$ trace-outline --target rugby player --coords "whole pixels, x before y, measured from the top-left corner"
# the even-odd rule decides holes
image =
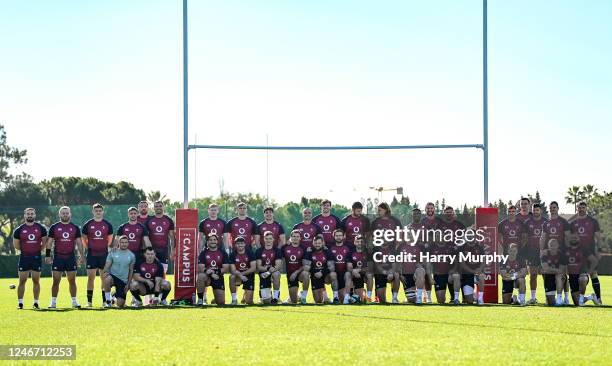
[[[125,307],[126,291],[126,286],[131,285],[136,257],[129,249],[129,239],[125,236],[119,236],[118,241],[119,247],[112,250],[108,253],[103,271],[104,275],[103,278],[105,301],[104,307],[112,307],[111,294],[111,289],[114,285],[115,289],[116,306],[120,307]]]
[[[251,218],[247,216],[247,204],[243,202],[239,202],[236,207],[238,215],[227,222],[224,232],[224,241],[225,249],[229,254],[233,241],[239,236],[245,239],[247,250],[253,250],[259,248],[259,236],[257,230],[257,223]]]
[[[271,207],[266,207],[264,210],[264,220],[257,227],[257,232],[260,234],[264,233],[268,231],[272,232],[274,237],[274,247],[282,248],[286,242],[285,232],[283,226],[275,220],[273,215],[274,209]],[[260,243],[261,247],[264,243],[264,238],[260,235]]]
[[[329,248],[334,245],[334,230],[341,227],[341,223],[339,218],[331,213],[331,201],[326,199],[321,202],[320,207],[321,213],[313,218],[312,220],[320,229],[325,241],[326,246]]]
[[[104,209],[101,204],[97,203],[92,206],[93,218],[84,223],[81,229],[81,239],[83,243],[87,248],[86,264],[88,281],[87,282],[87,307],[92,307],[94,283],[97,274],[99,273],[101,281],[102,295],[102,303],[104,304],[106,300],[104,292],[104,285],[103,270],[105,266],[108,252],[110,247],[114,245],[114,236],[113,227],[111,223],[104,219]]]
[[[444,214],[438,222],[437,227],[442,233],[442,237],[434,240],[440,240],[450,246],[454,246],[456,235],[463,235],[466,229],[465,225],[456,219],[455,210],[450,206],[446,206],[444,209]],[[454,299],[454,281],[453,270],[457,268],[456,266],[452,266],[447,286],[450,295],[451,303]],[[452,236],[447,234],[452,231]],[[431,297],[429,293],[427,297]]]
[[[567,259],[567,273],[569,277],[569,283],[571,288],[573,304],[577,306],[584,306],[585,302],[592,299],[596,305],[599,304],[597,296],[593,294],[589,296],[585,296],[586,288],[589,281],[589,273],[594,270],[590,266],[586,256],[581,247],[577,234],[571,234],[569,235],[568,245],[565,250],[565,256]]]
[[[429,230],[439,230],[439,226],[441,225],[442,221],[441,219],[435,216],[435,207],[432,202],[428,202],[425,207],[425,217],[421,221],[421,229],[425,231],[426,234],[428,230],[431,234],[426,235],[422,243],[422,249],[426,250],[437,242],[443,239],[434,235],[434,231]],[[432,303],[431,292],[432,284],[430,280],[426,284],[426,290],[425,294],[427,303]],[[451,301],[454,295],[451,291],[452,282],[450,282],[454,278],[451,274],[448,279],[449,282],[447,283],[449,290],[451,293]]]
[[[558,306],[563,305],[562,297],[561,295],[563,287],[563,279],[562,277],[566,270],[567,260],[564,253],[560,251],[560,243],[555,239],[550,239],[548,242],[547,249],[541,251],[541,263],[547,304]]]
[[[351,273],[351,282],[355,293],[353,299],[365,302],[366,298],[364,291],[364,285],[368,271],[367,264],[369,260],[367,254],[364,242],[364,238],[362,235],[358,235],[353,238],[354,249],[351,253],[350,261],[347,264],[347,271]]]
[[[39,310],[39,305],[38,301],[40,292],[40,276],[42,264],[42,251],[43,247],[47,241],[47,230],[42,224],[35,222],[36,216],[36,212],[34,208],[26,208],[24,211],[24,220],[26,221],[15,229],[13,235],[13,244],[16,250],[20,251],[18,270],[19,281],[17,295],[18,293],[18,308],[23,310],[23,299],[27,279],[31,276],[33,287],[33,307]],[[50,257],[50,250],[47,246],[45,253],[46,257]]]
[[[229,259],[230,267],[230,290],[232,299],[231,302],[232,305],[237,305],[237,286],[242,286],[243,290],[243,303],[248,304],[253,304],[253,295],[255,283],[255,273],[257,270],[257,262],[255,257],[252,252],[246,250],[246,243],[243,237],[238,237],[234,242],[234,250],[230,255]]]
[[[71,222],[71,211],[69,207],[64,206],[59,209],[59,221],[50,226],[48,233],[47,248],[53,250],[53,257],[52,272],[53,282],[51,290],[51,302],[48,308],[55,309],[59,287],[63,273],[65,272],[69,285],[69,290],[74,308],[80,308],[77,299],[77,291],[76,276],[77,266],[83,265],[84,257],[84,250],[81,238],[81,231],[79,227]],[[75,256],[75,249],[77,250],[79,256]],[[46,257],[48,264],[51,258]]]
[[[340,227],[344,230],[346,235],[345,242],[352,251],[354,248],[354,238],[359,235],[361,235],[365,238],[368,234],[370,230],[370,221],[363,213],[363,207],[362,203],[357,201],[352,204],[351,213],[344,217],[341,221]]]
[[[478,293],[477,304],[480,305],[484,304],[484,284],[485,280],[484,269],[485,263],[481,261],[461,261],[458,263],[459,271],[461,275],[461,285],[463,293],[463,299],[466,304],[474,304],[474,292],[475,284],[478,283]],[[467,242],[458,249],[460,252],[469,253],[473,256],[480,258],[479,256],[484,254],[484,249],[481,244],[474,240]]]
[[[221,250],[219,246],[219,237],[215,234],[209,234],[207,241],[207,247],[202,250],[198,257],[198,269],[197,282],[196,286],[198,299],[197,305],[204,305],[204,294],[207,286],[212,286],[214,297],[216,305],[221,305],[225,304],[225,293],[224,274],[229,272],[230,268],[229,261],[225,250]]]
[[[527,274],[527,266],[525,260],[520,255],[519,251],[520,247],[519,244],[513,243],[507,243],[507,252],[508,258],[506,262],[500,265],[500,273],[502,280],[502,300],[504,304],[513,304],[517,303],[522,306],[526,305],[525,299],[526,289],[526,283],[525,278]],[[515,288],[518,288],[519,295],[517,302],[513,294]]]
[[[581,201],[578,205],[578,215],[570,221],[571,232],[577,235],[582,249],[587,257],[591,270],[589,274],[591,279],[593,289],[597,298],[596,303],[602,305],[600,283],[596,269],[601,257],[599,249],[603,242],[602,235],[598,221],[587,213],[587,204]]]
[[[306,251],[312,247],[313,240],[315,236],[321,233],[321,229],[314,223],[312,221],[312,209],[307,207],[302,210],[302,215],[303,221],[295,225],[292,229],[292,231],[295,230],[299,232],[301,237],[300,244]]]
[[[257,269],[259,273],[260,281],[260,289],[261,299],[264,304],[277,304],[280,293],[280,279],[281,275],[280,270],[282,267],[282,255],[280,249],[274,247],[274,234],[269,231],[263,233],[264,245],[256,251],[255,256],[257,263]],[[272,287],[274,291],[272,293]]]
[[[283,246],[282,250],[286,271],[289,296],[289,302],[296,304],[298,301],[298,294],[299,282],[302,282],[302,291],[300,295],[299,300],[302,304],[306,303],[309,285],[310,277],[308,272],[304,270],[303,262],[305,251],[300,244],[301,235],[297,230],[293,230],[290,235],[289,241],[289,245]]]
[[[350,289],[352,289],[352,278],[351,274],[348,270],[347,265],[350,260],[351,254],[351,249],[344,243],[345,235],[342,229],[339,228],[334,230],[333,234],[335,243],[329,249],[334,259],[335,270],[336,274],[336,284],[332,283],[332,288],[337,288],[333,292],[333,303],[340,303],[339,299],[343,299],[343,304],[347,304],[351,301],[350,294]]]
[[[543,224],[542,233],[540,240],[540,250],[546,249],[546,244],[551,239],[556,239],[559,243],[561,252],[567,248],[571,229],[570,224],[562,217],[558,215],[559,207],[557,201],[552,201],[549,205],[550,218]],[[567,278],[567,274],[563,274],[564,290],[564,305],[569,305],[569,284]]]
[[[448,284],[451,284],[453,291],[453,295],[451,301],[454,305],[459,304],[459,298],[461,283],[461,277],[457,270],[457,264],[456,262],[452,264],[447,260],[442,260],[438,261],[432,261],[430,262],[437,302],[443,305],[446,301],[446,293]],[[449,258],[450,255],[457,255],[458,253],[457,247],[453,244],[448,244],[441,241],[438,241],[429,247],[428,253],[436,258]]]
[[[379,302],[386,302],[386,291],[387,283],[392,283],[392,302],[398,303],[397,294],[399,290],[399,274],[395,269],[395,265],[385,261],[384,263],[375,261],[374,254],[380,252],[384,255],[390,254],[394,251],[396,243],[395,240],[389,241],[385,240],[382,246],[372,248],[372,255],[373,263],[368,263],[368,268],[373,268],[377,298]],[[379,230],[394,230],[398,227],[401,227],[401,223],[396,217],[392,216],[390,206],[384,202],[378,205],[378,217],[372,221],[372,231]],[[383,299],[378,295],[383,294]],[[368,292],[368,297],[372,296]]]
[[[421,247],[414,243],[402,243],[397,248],[397,252],[403,253],[407,256],[410,255],[412,260],[402,262],[400,266],[400,282],[402,283],[407,302],[412,303],[421,304],[423,300],[423,292],[425,281],[426,271],[423,264],[420,261]]]
[[[517,219],[523,223],[524,223],[533,216],[532,212],[529,211],[531,204],[530,199],[526,197],[522,197],[520,200],[520,212],[516,215]]]
[[[169,258],[172,262],[174,258],[175,228],[174,221],[164,213],[164,204],[160,201],[156,201],[154,204],[154,216],[147,221],[145,225],[148,230],[151,243],[156,253],[156,257],[162,265],[166,274],[167,271]]]
[[[527,233],[525,228],[523,222],[516,217],[516,206],[509,206],[507,210],[507,217],[499,222],[497,234],[498,238],[498,242],[501,247],[502,248],[497,251],[506,254],[510,243],[516,243],[521,251],[527,244]]]
[[[171,290],[171,286],[169,282],[163,278],[164,272],[163,266],[156,257],[154,249],[150,246],[144,248],[144,254],[138,259],[134,268],[132,279],[130,283],[130,290],[135,300],[133,304],[136,308],[142,306],[142,300],[141,296],[150,295],[154,295],[154,300],[152,304],[160,303],[167,306],[167,296]]]
[[[145,200],[143,200],[138,203],[138,214],[137,221],[142,224],[145,225],[148,220],[153,216],[148,214],[149,208],[148,202]]]
[[[128,222],[125,223],[119,226],[117,230],[117,235],[126,235],[129,241],[129,250],[132,251],[137,259],[142,257],[144,249],[152,246],[149,236],[149,232],[146,226],[138,221],[138,210],[134,207],[130,207],[128,210]]]
[[[536,304],[537,302],[536,294],[537,288],[537,277],[541,266],[540,255],[540,238],[541,240],[543,226],[546,221],[542,216],[541,204],[534,204],[532,217],[531,217],[525,221],[525,227],[527,235],[527,244],[524,249],[525,257],[527,261],[529,271],[531,296],[528,304]]]
[[[337,283],[337,276],[335,272],[334,258],[330,251],[324,246],[324,239],[321,234],[317,234],[313,240],[311,250],[306,250],[303,262],[304,268],[302,269],[310,274],[310,279],[312,288],[313,296],[315,303],[319,303],[328,302],[326,293],[325,284]]]

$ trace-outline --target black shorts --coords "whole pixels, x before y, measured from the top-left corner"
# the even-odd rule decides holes
[[[402,274],[400,278],[403,285],[405,291],[416,286],[415,281],[414,274],[406,273],[408,274]]]
[[[167,250],[161,251],[159,251],[155,250],[156,257],[159,261],[160,263],[164,264],[168,264],[168,254]]]
[[[516,280],[502,280],[503,285],[502,286],[502,294],[512,294],[514,290],[514,288],[518,288]]]
[[[265,278],[262,277],[262,273],[266,273],[264,272],[263,272],[259,274],[259,282],[260,284],[259,288],[261,289],[272,288],[272,274],[271,274]]]
[[[353,277],[353,288],[356,289],[363,289],[365,284],[364,282],[365,273],[364,275],[362,272],[361,277],[357,278]]]
[[[19,272],[27,271],[31,271],[40,272],[42,265],[42,259],[41,255],[32,256],[28,256],[20,255],[19,259],[18,268]]]
[[[225,290],[224,277],[222,274],[217,273],[217,275],[220,277],[217,279],[215,279],[211,276],[213,275],[209,275],[210,282],[210,286],[214,289],[212,290]]]
[[[574,292],[578,292],[579,290],[580,285],[579,284],[580,274],[569,274],[569,282],[572,294]],[[587,280],[587,285],[590,277],[586,276]]]
[[[253,291],[255,286],[255,274],[253,273],[246,275],[247,279],[247,281],[242,282],[242,284],[241,285],[244,291]]]
[[[71,272],[77,270],[76,257],[74,255],[64,258],[56,256],[53,258],[52,269],[53,271],[64,272]]]
[[[387,275],[377,274],[374,275],[375,284],[375,288],[378,289],[382,289],[387,287],[388,280]]]
[[[461,277],[461,287],[468,286],[474,288],[475,286],[474,282],[475,276],[474,274],[462,274]]]
[[[434,279],[434,287],[436,291],[446,291],[446,287],[447,289],[449,275],[447,274],[435,274],[433,275]]]
[[[347,272],[336,272],[338,285],[338,290],[344,289],[346,287],[345,274]]]
[[[554,274],[543,274],[544,284],[545,293],[546,292],[556,292],[556,275]]]
[[[89,269],[103,269],[105,266],[107,255],[92,255],[88,253],[86,260],[86,268]]]
[[[117,298],[124,299],[125,301],[126,295],[125,289],[126,287],[126,283],[111,273],[110,276],[111,276],[113,281],[113,285],[116,289],[115,293],[115,297]]]
[[[527,261],[528,265],[528,266],[537,267],[541,265],[540,253],[540,249],[538,247],[528,246],[524,249],[525,253],[525,257]]]
[[[311,273],[311,286],[313,290],[325,289],[325,278],[328,274],[328,272],[323,270],[321,278],[316,278],[314,273]]]
[[[300,274],[296,275],[295,280],[291,280],[290,277],[293,274],[291,273],[287,273],[287,278],[288,288],[297,287],[299,286],[299,280]]]

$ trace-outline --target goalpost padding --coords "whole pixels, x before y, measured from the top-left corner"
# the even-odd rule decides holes
[[[198,209],[177,209],[175,218],[176,228],[176,257],[174,263],[174,291],[176,300],[187,300],[191,301],[195,296],[196,290],[197,262],[198,250]]]
[[[497,242],[497,232],[498,212],[498,208],[481,207],[476,208],[475,221],[475,229],[483,229],[484,240],[483,242],[485,254],[496,254]],[[484,302],[487,303],[498,303],[498,261],[492,261],[494,263],[486,264],[484,270],[485,275]]]

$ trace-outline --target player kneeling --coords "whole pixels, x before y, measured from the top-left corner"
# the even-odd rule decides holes
[[[309,272],[310,274],[313,296],[315,303],[323,303],[327,297],[326,294],[325,283],[330,284],[337,280],[333,255],[324,246],[324,239],[322,235],[318,234],[313,241],[313,246],[311,251],[307,251],[304,257],[304,271]]]
[[[500,270],[503,285],[502,290],[503,304],[518,304],[522,306],[526,305],[525,297],[526,293],[526,283],[527,267],[525,259],[519,255],[519,249],[517,243],[511,243],[508,247],[508,258],[505,264],[502,264]],[[514,288],[518,288],[519,293],[518,302],[513,294]]]
[[[130,286],[130,290],[135,300],[134,307],[138,307],[142,306],[142,300],[141,296],[150,295],[154,295],[153,304],[167,305],[167,297],[171,289],[170,283],[163,278],[164,273],[164,269],[160,261],[156,259],[155,250],[151,247],[146,247],[144,254],[144,259],[139,260],[136,264]]]
[[[266,231],[264,234],[264,246],[258,249],[255,255],[260,278],[260,291],[262,303],[267,304],[277,304],[280,293],[280,279],[281,275],[280,270],[282,266],[282,255],[279,248],[274,248],[274,236],[272,232]],[[272,294],[272,287],[274,291]]]
[[[474,304],[474,290],[477,283],[479,292],[478,293],[477,304],[480,305],[484,304],[484,281],[485,283],[484,267],[485,263],[478,260],[477,258],[484,254],[484,249],[481,244],[474,240],[466,243],[459,250],[466,255],[471,254],[469,261],[461,261],[459,264],[461,275],[461,285],[463,293],[463,297],[464,303],[470,304]]]
[[[201,251],[198,258],[198,272],[196,288],[197,288],[198,300],[197,305],[204,305],[203,297],[206,286],[212,286],[216,305],[225,305],[225,295],[224,274],[229,272],[229,263],[225,249],[221,250],[219,246],[219,237],[215,234],[210,233],[208,237],[207,244],[207,248]]]
[[[310,277],[308,271],[304,270],[303,262],[305,251],[301,246],[300,243],[301,236],[299,231],[293,230],[290,237],[290,244],[282,247],[282,252],[285,264],[289,296],[289,301],[295,305],[298,301],[298,296],[299,282],[302,282],[302,291],[299,299],[300,303],[305,304],[306,302],[308,292]]]
[[[237,295],[236,290],[237,286],[242,286],[243,290],[243,303],[251,305],[253,302],[253,295],[255,283],[256,260],[252,252],[246,250],[246,243],[243,237],[238,237],[234,242],[235,251],[230,256],[230,270],[231,274],[230,279],[230,288],[232,299],[231,305],[237,305]]]
[[[425,285],[425,281],[426,271],[424,267],[424,264],[419,262],[421,250],[418,245],[411,243],[404,243],[399,247],[399,252],[404,254],[407,258],[412,258],[415,260],[402,262],[400,267],[401,269],[400,280],[403,286],[407,302],[412,303],[421,304],[423,300],[423,289]]]
[[[363,236],[360,234],[354,237],[354,251],[351,253],[350,260],[347,264],[347,272],[351,274],[352,289],[354,293],[352,297],[354,301],[366,301],[364,286],[367,279],[368,267],[367,268],[368,259],[367,254],[364,249],[364,245]]]
[[[550,305],[559,306],[563,305],[562,297],[563,283],[563,275],[565,272],[565,266],[567,263],[564,253],[561,253],[559,247],[559,242],[555,239],[550,239],[547,244],[547,249],[541,251],[541,259],[542,273],[544,280],[544,284],[547,304]]]
[[[580,246],[579,238],[574,234],[572,234],[569,241],[569,245],[565,251],[565,255],[567,259],[567,273],[569,277],[569,282],[573,303],[577,306],[584,306],[585,302],[592,299],[597,305],[597,296],[593,294],[589,296],[585,296],[586,288],[589,282],[589,273],[593,271],[589,266],[588,254]]]
[[[119,249],[114,249],[108,254],[103,271],[103,280],[105,300],[104,307],[111,307],[111,288],[114,286],[116,290],[115,293],[117,307],[124,307],[126,296],[126,286],[131,283],[135,264],[135,256],[129,249],[129,241],[127,236],[119,236]]]
[[[386,242],[375,248],[372,253],[374,262],[375,273],[374,278],[375,281],[376,295],[380,303],[386,303],[387,283],[392,284],[392,303],[399,303],[397,296],[399,290],[400,278],[397,268],[397,263],[386,260],[390,255],[396,255],[393,243]]]

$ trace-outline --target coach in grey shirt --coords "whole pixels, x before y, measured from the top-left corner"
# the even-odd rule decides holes
[[[126,296],[126,286],[131,282],[135,260],[135,255],[129,249],[129,242],[127,236],[120,236],[118,239],[120,247],[109,252],[104,269],[104,284],[105,298],[106,302],[103,307],[111,307],[111,289],[114,285],[116,290],[115,295],[118,307],[124,307]]]

